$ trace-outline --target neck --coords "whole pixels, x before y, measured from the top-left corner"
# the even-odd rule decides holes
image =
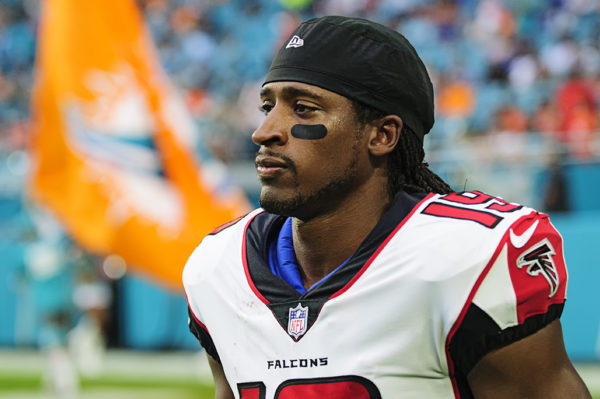
[[[391,200],[385,190],[366,190],[346,198],[332,211],[306,221],[294,218],[292,225],[294,247],[304,285],[307,289],[323,278],[352,255],[375,226],[390,206]]]

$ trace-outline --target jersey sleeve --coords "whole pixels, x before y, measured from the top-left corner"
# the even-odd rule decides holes
[[[206,351],[210,356],[220,363],[220,359],[214,343],[210,334],[208,330],[204,324],[197,319],[190,307],[188,307],[189,321],[189,329],[192,334],[197,338],[201,345]]]
[[[498,248],[498,255],[493,259],[476,289],[474,297],[451,340],[449,348],[456,370],[465,376],[479,360],[489,352],[517,341],[538,331],[560,317],[566,297],[567,273],[563,253],[562,238],[550,222],[547,215],[534,212],[514,222],[504,236]]]
[[[184,268],[182,278],[183,285],[188,306],[188,326],[190,331],[198,340],[201,345],[211,357],[220,362],[219,356],[205,320],[203,320],[201,309],[197,293],[202,291],[202,285],[206,280],[206,268],[203,267],[205,255],[205,239],[194,251],[189,258]]]
[[[230,264],[228,260],[232,252],[232,248],[239,248],[240,254],[247,220],[251,220],[256,215],[263,212],[261,208],[239,217],[216,228],[203,238],[188,259],[182,273],[182,280],[188,307],[188,321],[189,329],[209,355],[217,361],[221,362],[217,347],[223,338],[219,335],[217,326],[221,320],[219,312],[215,312],[216,304],[220,302],[224,294],[220,282],[229,271]]]

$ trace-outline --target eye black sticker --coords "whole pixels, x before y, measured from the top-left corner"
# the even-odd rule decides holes
[[[327,133],[327,129],[324,125],[320,124],[314,125],[307,125],[297,124],[292,127],[291,132],[292,136],[296,138],[302,139],[311,140],[321,139],[325,137]]]

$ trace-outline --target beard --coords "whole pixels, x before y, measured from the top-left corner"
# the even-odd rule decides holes
[[[299,191],[300,186],[296,172],[295,165],[292,164],[292,171],[294,174],[294,186],[296,190],[293,196],[286,198],[282,198],[268,191],[262,190],[259,200],[260,206],[268,212],[288,217],[293,217],[306,221],[335,208],[352,188],[354,186],[358,172],[356,166],[358,162],[359,153],[356,145],[352,158],[342,174],[334,178],[326,184],[318,188],[311,193],[307,194],[303,194]]]

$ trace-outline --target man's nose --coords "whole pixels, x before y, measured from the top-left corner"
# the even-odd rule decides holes
[[[289,129],[284,117],[276,105],[269,113],[259,127],[252,133],[252,141],[259,146],[282,145],[287,142]]]

